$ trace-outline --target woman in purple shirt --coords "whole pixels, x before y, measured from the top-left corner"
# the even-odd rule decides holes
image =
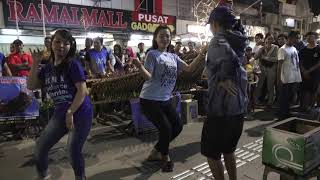
[[[82,153],[82,148],[90,131],[93,115],[93,111],[85,81],[84,69],[81,65],[79,60],[74,59],[76,48],[76,42],[68,30],[58,30],[52,37],[50,62],[39,70],[38,67],[40,59],[34,60],[32,66],[30,75],[27,82],[28,88],[32,90],[44,87],[51,98],[54,102],[55,108],[53,117],[41,135],[37,143],[35,153],[36,165],[39,177],[39,179],[49,179],[50,175],[48,173],[48,152],[65,134],[69,133],[68,142],[71,164],[73,168],[76,180],[81,180],[85,179],[84,160]]]

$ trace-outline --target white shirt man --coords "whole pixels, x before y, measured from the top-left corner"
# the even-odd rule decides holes
[[[290,117],[290,104],[292,96],[295,102],[297,98],[297,83],[300,83],[302,81],[299,64],[299,58],[297,49],[293,46],[297,39],[297,32],[293,31],[289,33],[287,43],[280,48],[278,52],[278,81],[280,89],[279,97],[280,103],[279,119],[282,120]]]
[[[297,83],[302,81],[299,65],[299,59],[298,52],[294,46],[290,46],[286,44],[279,49],[278,54],[278,60],[283,60],[280,77],[281,83],[285,84],[290,83]]]

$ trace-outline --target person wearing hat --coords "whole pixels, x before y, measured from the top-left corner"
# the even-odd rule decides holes
[[[32,62],[32,57],[31,55],[24,52],[23,51],[23,42],[20,40],[18,39],[13,42],[14,48],[14,52],[9,55],[7,61],[9,67],[13,76],[16,76],[27,77],[31,68]]]
[[[201,153],[207,157],[209,166],[213,175],[216,180],[224,180],[224,172],[221,160],[223,154],[226,167],[230,180],[236,180],[237,178],[235,155],[234,153],[239,139],[242,133],[243,127],[243,122],[247,109],[248,102],[247,87],[247,74],[241,64],[243,63],[247,38],[239,31],[235,31],[234,28],[237,21],[230,8],[225,6],[221,6],[214,9],[211,13],[209,19],[210,29],[214,36],[209,45],[206,64],[206,68],[208,73],[208,111],[207,118],[204,122],[201,140]]]

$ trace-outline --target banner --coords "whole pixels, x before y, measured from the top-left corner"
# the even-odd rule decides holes
[[[26,77],[0,77],[0,120],[10,119],[11,120],[36,117],[39,116],[39,103],[35,98],[32,92],[26,88]]]
[[[44,2],[44,14],[46,27],[53,28],[85,29],[88,31],[121,32],[127,33],[134,32],[153,33],[156,27],[162,24],[169,25],[174,35],[176,31],[176,16],[149,14],[131,11],[114,9],[85,6],[71,4],[50,2]],[[30,26],[35,27],[42,27],[41,1],[37,0],[17,0],[17,15],[19,22],[19,26],[24,27]],[[15,26],[16,19],[15,15],[14,0],[8,0],[3,3],[4,19],[6,27],[11,26]]]

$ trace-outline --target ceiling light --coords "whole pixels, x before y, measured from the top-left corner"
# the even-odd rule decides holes
[[[102,37],[104,35],[102,33],[98,33],[90,32],[86,35],[90,38]]]
[[[2,34],[9,35],[21,35],[22,31],[23,30],[18,30],[18,31],[15,29],[3,29],[1,30]]]

